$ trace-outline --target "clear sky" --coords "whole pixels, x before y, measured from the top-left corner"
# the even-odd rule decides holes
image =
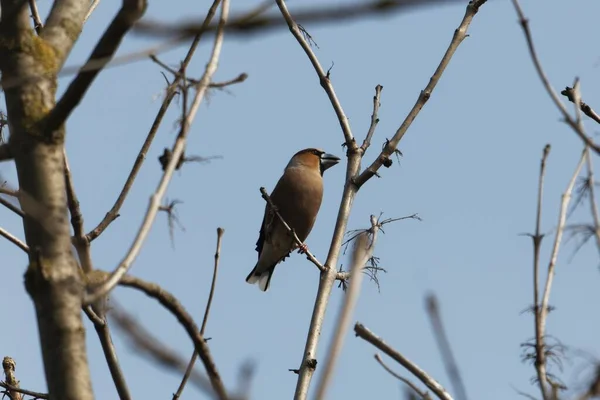
[[[532,303],[532,241],[519,234],[533,231],[539,161],[545,143],[551,143],[542,228],[550,233],[556,225],[559,200],[583,147],[573,132],[564,125],[534,71],[514,9],[509,1],[490,0],[475,18],[469,32],[431,98],[399,146],[405,157],[362,187],[349,222],[350,230],[367,226],[370,213],[393,217],[417,213],[424,219],[388,225],[375,250],[388,274],[381,275],[381,292],[366,279],[353,320],[360,321],[451,389],[425,312],[423,296],[431,290],[439,296],[445,325],[471,399],[496,400],[518,397],[514,388],[537,395],[532,367],[521,362],[521,344],[533,336],[533,316],[521,312]],[[225,228],[217,290],[206,334],[226,385],[234,388],[242,362],[253,360],[257,367],[252,389],[253,399],[291,399],[297,379],[288,369],[299,367],[319,278],[318,270],[297,253],[277,268],[267,294],[243,281],[256,261],[255,245],[264,207],[258,187],[273,188],[289,158],[299,149],[316,146],[343,157],[342,136],[334,113],[304,53],[286,28],[265,35],[226,39],[215,80],[228,80],[245,71],[249,80],[224,92],[214,92],[202,107],[190,132],[187,154],[224,157],[207,164],[190,164],[176,173],[168,191],[168,199],[180,199],[179,216],[186,231],[175,229],[175,248],[171,246],[166,215],[160,215],[131,273],[166,287],[200,322],[209,290],[217,227]],[[372,161],[385,138],[390,138],[427,83],[464,14],[464,3],[421,9],[404,14],[329,27],[305,25],[319,46],[315,51],[325,68],[335,63],[331,78],[357,138],[362,140],[368,128],[375,85],[383,85],[381,120],[366,160]],[[93,228],[113,205],[159,107],[165,84],[160,68],[148,60],[104,71],[68,122],[67,149],[87,229]],[[552,83],[559,90],[581,78],[583,100],[600,109],[599,52],[593,43],[600,33],[598,2],[591,0],[523,2],[540,56]],[[566,345],[598,356],[599,321],[587,310],[600,301],[598,252],[591,241],[575,255],[576,239],[571,239],[560,254],[551,304],[558,308],[549,317],[548,331]],[[0,241],[6,321],[11,328],[1,329],[0,354],[14,356],[23,388],[46,391],[33,306],[22,284],[27,261],[22,252],[4,240]],[[95,268],[115,268],[133,239],[161,173],[157,158],[174,141],[179,109],[171,107],[119,217],[92,246]],[[333,399],[399,399],[400,384],[373,361],[374,348],[349,332],[329,396]],[[181,377],[139,356],[115,329],[114,340],[134,398],[169,399]],[[173,317],[145,296],[119,287],[113,296],[161,339],[187,359],[193,348]],[[319,217],[306,243],[319,259],[325,260],[343,187],[345,161],[325,173],[325,194]],[[168,22],[199,20],[207,11],[209,0],[151,1],[146,16]],[[81,64],[118,8],[118,2],[103,0],[89,21],[67,64]],[[86,320],[93,384],[97,400],[117,397],[94,330]],[[582,389],[591,370],[586,360],[569,352],[563,373],[553,368],[572,389]],[[333,291],[318,353],[320,361],[328,345],[343,291]],[[200,77],[212,45],[207,40],[200,47],[187,74]],[[158,41],[129,36],[118,54],[139,50]],[[0,211],[1,226],[22,237],[20,221],[8,211]],[[187,44],[160,56],[174,67],[185,55]],[[13,165],[1,164],[0,173],[13,184],[17,183]],[[591,221],[586,207],[575,212],[570,222]],[[233,10],[244,11],[259,1],[233,1]],[[544,240],[542,264],[545,270],[553,236]],[[202,398],[190,385],[182,398]],[[586,118],[587,131],[594,136],[599,128]],[[290,8],[316,3],[293,1]],[[41,10],[47,10],[48,0],[40,0]],[[71,77],[60,79],[62,91]]]

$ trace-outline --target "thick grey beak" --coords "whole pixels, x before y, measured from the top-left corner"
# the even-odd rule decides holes
[[[329,168],[339,163],[340,159],[340,158],[334,155],[327,153],[323,153],[320,158],[321,170],[321,172],[323,172]]]

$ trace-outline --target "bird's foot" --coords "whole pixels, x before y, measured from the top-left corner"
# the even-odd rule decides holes
[[[308,252],[308,246],[304,243],[300,245],[298,251],[299,254],[306,254],[307,250]]]

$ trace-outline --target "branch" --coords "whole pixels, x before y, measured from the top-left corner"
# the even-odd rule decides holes
[[[145,217],[133,243],[125,257],[104,284],[95,288],[90,294],[89,290],[84,297],[84,303],[87,304],[108,293],[128,271],[139,252],[148,234],[161,205],[161,203],[176,166],[184,150],[189,129],[202,101],[213,75],[216,70],[223,40],[223,28],[217,35],[210,60],[202,77],[196,88],[196,94],[187,116],[183,122],[180,132],[175,142],[172,152],[173,156],[164,172],[156,191],[152,196]],[[229,9],[229,0],[223,0],[220,23],[222,27],[227,19]]]
[[[131,337],[135,345],[150,355],[160,363],[168,367],[182,372],[185,368],[186,363],[182,358],[178,357],[174,351],[168,348],[161,343],[132,318],[123,311],[113,307],[110,314],[112,319],[116,322],[117,326],[124,331],[127,335]],[[191,382],[208,394],[213,398],[218,398],[211,385],[210,381],[203,375],[194,370],[191,376]]]
[[[203,336],[200,332],[192,317],[172,294],[163,289],[158,285],[146,282],[138,278],[126,274],[119,283],[120,285],[137,289],[156,300],[177,318],[194,344],[196,350],[206,369],[213,388],[220,399],[227,399],[228,397],[220,376],[209,349]],[[229,0],[223,0],[224,6]]]
[[[565,121],[574,131],[586,145],[591,147],[597,154],[600,154],[600,146],[594,143],[592,139],[586,135],[582,128],[571,116],[551,85],[546,75],[538,58],[533,41],[529,27],[529,21],[525,16],[519,4],[518,0],[512,0],[514,6],[519,18],[519,22],[523,30],[531,58],[533,62],[538,75],[542,82],[548,94],[562,115]]]
[[[293,237],[296,244],[301,248],[306,248],[305,254],[306,254],[308,260],[310,260],[320,271],[324,271],[325,268],[308,249],[304,244],[299,238],[295,232],[287,223],[281,215],[264,187],[261,187],[260,190],[262,197],[268,204],[270,211],[274,212],[285,228]]]
[[[594,234],[596,239],[596,243],[598,251],[600,252],[600,217],[596,201],[595,188],[593,166],[591,155],[588,148],[586,152],[586,162],[588,175],[587,180],[588,188],[590,196],[590,210],[593,218],[594,224]]]
[[[539,264],[541,245],[544,236],[541,232],[541,223],[543,192],[544,182],[546,167],[546,162],[550,152],[551,147],[548,143],[544,148],[541,160],[538,186],[537,207],[536,217],[535,234],[531,236],[533,241],[534,271],[533,277],[534,287],[535,343],[536,357],[535,364],[543,399],[548,399],[547,394],[547,383],[545,367],[545,354],[543,332],[543,326],[541,325],[540,314],[539,281]]]
[[[300,29],[298,25],[292,18],[288,10],[284,0],[275,0],[292,34],[296,39],[306,54],[319,78],[320,84],[326,93],[333,107],[345,138],[345,142],[348,149],[355,150],[357,147],[347,118],[338,99],[330,80],[330,71],[325,72],[319,62],[310,45],[304,36],[304,28]]]
[[[19,239],[4,229],[0,227],[0,236],[4,237],[11,242],[16,245],[20,248],[27,254],[29,254],[29,247]]]
[[[381,166],[389,163],[388,159],[396,150],[400,141],[425,104],[429,99],[432,93],[453,56],[459,46],[467,36],[467,31],[471,23],[473,18],[478,13],[479,9],[488,0],[471,0],[467,6],[465,14],[459,26],[455,31],[452,39],[441,61],[426,87],[421,92],[415,104],[394,135],[387,143],[375,161],[356,178],[354,182],[359,188],[375,175]]]
[[[173,99],[177,93],[177,89],[184,74],[178,74],[174,80],[168,87],[166,91],[166,96],[162,104],[150,130],[132,168],[123,188],[120,193],[114,205],[99,224],[91,231],[87,235],[88,240],[92,241],[100,235],[119,215],[119,211],[123,204],[131,188],[144,161],[160,125]],[[202,32],[195,36],[180,69],[184,70],[188,67],[202,36]],[[206,16],[202,26],[208,26],[215,14],[221,0],[214,0]]]
[[[600,117],[589,105],[585,103],[580,99],[578,100],[580,110],[586,115],[592,119],[596,122],[600,124]],[[564,96],[568,98],[571,102],[576,104],[574,89],[568,86],[560,93]]]
[[[379,364],[389,373],[396,378],[404,383],[418,395],[421,399],[426,400],[431,400],[429,394],[420,390],[419,387],[409,380],[401,376],[395,372],[388,366],[384,362],[381,357],[377,352],[374,357]]]
[[[45,122],[47,131],[52,132],[65,123],[72,111],[76,108],[95,79],[100,72],[116,52],[126,34],[131,28],[142,16],[147,6],[146,0],[123,0],[121,8],[104,33],[89,58],[88,62],[94,62],[101,58],[102,60],[94,70],[81,70],[69,86],[52,111],[47,117]]]
[[[34,29],[39,36],[43,27],[43,26],[35,0],[29,0],[29,6],[31,11],[31,15],[34,25]]]
[[[460,374],[456,361],[453,356],[452,349],[444,328],[441,317],[437,298],[434,294],[431,294],[426,297],[427,310],[433,328],[433,332],[437,342],[446,370],[458,399],[467,400],[467,396],[466,389]]]
[[[387,17],[391,15],[409,11],[424,7],[432,7],[452,4],[461,0],[368,0],[360,2],[344,3],[307,8],[300,10],[294,11],[294,19],[301,25],[309,24],[313,27],[320,25],[332,26],[370,18]],[[229,36],[236,37],[249,38],[260,33],[264,33],[277,30],[288,26],[287,21],[281,19],[279,15],[252,16],[253,10],[233,16],[225,28]],[[160,21],[146,19],[135,25],[133,32],[146,35],[163,35],[177,36],[185,38],[198,32],[214,33],[217,27],[213,24],[204,29],[195,22],[188,23],[181,21],[171,24],[166,24]],[[258,10],[265,6],[259,5]]]
[[[206,306],[202,324],[199,335],[204,336],[206,326],[215,290],[221,247],[221,241],[224,233],[224,229],[219,227],[217,230],[217,240],[213,273],[211,285],[208,300]],[[195,350],[189,362],[181,382],[176,393],[174,394],[172,399],[175,400],[179,399],[192,372],[198,356],[198,354]]]
[[[540,382],[541,391],[544,399],[549,399],[551,398],[547,391],[546,383],[547,381],[546,370],[545,343],[544,345],[546,321],[548,312],[549,299],[554,276],[554,272],[562,238],[566,222],[566,216],[574,185],[585,160],[587,148],[583,150],[579,161],[575,170],[562,197],[559,214],[558,224],[556,232],[555,239],[549,263],[546,283],[539,312],[539,316],[536,339],[536,351],[537,355],[536,365]],[[538,348],[542,350],[542,353],[537,353]]]
[[[377,125],[379,122],[378,113],[380,105],[380,100],[381,92],[384,86],[377,85],[375,89],[375,95],[373,98],[373,111],[371,117],[371,122],[366,136],[361,147],[362,153],[363,151],[363,155],[369,147],[371,143],[372,136],[373,136]]]
[[[330,346],[328,354],[326,358],[324,370],[317,388],[315,399],[322,399],[327,398],[326,393],[329,386],[332,380],[333,373],[343,345],[344,339],[348,331],[355,306],[360,292],[363,275],[362,271],[367,261],[372,257],[380,226],[375,216],[371,215],[370,219],[371,225],[371,229],[365,231],[358,236],[355,242],[352,257],[352,264],[350,270],[350,283],[343,303],[340,309],[332,342]]]
[[[0,197],[0,204],[4,206],[16,214],[23,218],[25,215],[23,211],[18,207],[14,205],[10,202],[4,198]]]
[[[400,353],[392,348],[367,328],[360,323],[356,323],[354,329],[356,336],[360,337],[370,343],[383,352],[398,362],[429,388],[440,400],[453,400],[449,393],[433,378],[415,364],[406,358]]]
[[[90,245],[84,234],[84,222],[80,207],[79,201],[75,191],[74,184],[65,148],[63,148],[64,169],[64,173],[67,197],[67,202],[71,218],[71,223],[74,233],[74,243],[82,269],[86,274],[94,269],[93,268],[90,250]]]

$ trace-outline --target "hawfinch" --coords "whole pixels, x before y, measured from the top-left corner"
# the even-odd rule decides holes
[[[322,176],[324,171],[338,163],[341,159],[316,148],[308,148],[298,152],[291,158],[282,175],[270,196],[281,216],[294,231],[300,240],[304,242],[313,227],[322,201],[323,191],[323,181]],[[265,291],[269,288],[270,281],[276,265],[282,261],[297,247],[294,238],[267,204],[265,208],[265,213],[256,247],[258,254],[258,262],[245,280],[251,284],[258,283],[260,290]]]

